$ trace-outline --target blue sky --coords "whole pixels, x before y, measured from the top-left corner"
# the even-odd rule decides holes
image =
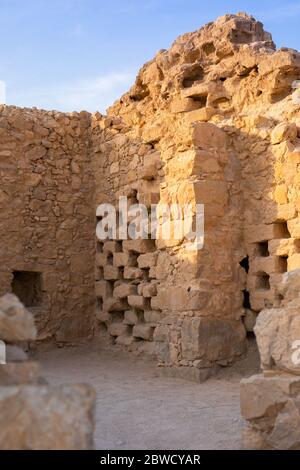
[[[178,35],[195,29],[223,14],[244,11],[252,14],[264,23],[266,30],[272,32],[274,40],[278,47],[285,46],[300,49],[299,23],[300,19],[300,1],[267,0],[263,1],[183,0],[0,0],[0,39],[1,43],[0,80],[6,81],[7,104],[68,111],[77,110],[102,111],[131,86],[138,70],[144,63],[152,58],[159,49],[168,48]]]

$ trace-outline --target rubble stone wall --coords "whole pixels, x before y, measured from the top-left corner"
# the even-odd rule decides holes
[[[252,332],[258,313],[265,307],[276,305],[280,302],[278,287],[283,273],[299,266],[298,213],[298,184],[297,180],[299,105],[293,98],[293,82],[300,78],[300,54],[293,50],[285,49],[277,51],[270,35],[263,30],[262,24],[245,14],[225,16],[193,33],[186,34],[177,39],[169,50],[162,50],[142,68],[132,89],[111,107],[106,117],[94,116],[93,133],[96,166],[102,169],[96,181],[97,202],[116,200],[117,195],[126,195],[139,202],[166,204],[204,203],[205,207],[205,247],[198,252],[188,250],[187,240],[156,240],[155,245],[149,242],[148,255],[144,244],[141,252],[136,242],[119,242],[113,247],[119,254],[109,255],[112,245],[98,244],[99,250],[105,252],[97,254],[97,289],[100,297],[98,319],[108,325],[109,332],[121,343],[134,344],[142,338],[149,340],[153,336],[140,334],[146,318],[150,315],[159,362],[167,372],[203,379],[219,365],[228,365],[244,353],[246,346],[246,331]],[[139,263],[145,255],[154,263],[147,275]],[[118,299],[117,324],[112,320]],[[137,263],[131,259],[130,253],[138,253]],[[140,310],[145,313],[140,317],[133,314]],[[114,280],[109,279],[114,268]],[[109,298],[109,309],[104,299]]]
[[[0,112],[0,209],[1,213],[0,228],[0,292],[4,293],[14,291],[34,314],[39,333],[39,339],[46,339],[54,336],[58,342],[70,341],[91,335],[94,322],[94,282],[93,275],[94,253],[94,213],[93,209],[94,181],[91,162],[90,139],[90,115],[86,113],[76,113],[68,114],[2,106]]]
[[[119,344],[158,356],[159,365],[165,372],[203,380],[219,366],[229,365],[246,351],[246,333],[253,331],[257,316],[262,309],[281,306],[284,300],[279,287],[283,274],[300,267],[299,196],[299,91],[295,100],[294,81],[300,79],[300,54],[296,51],[284,48],[277,51],[270,34],[264,31],[262,24],[246,14],[224,16],[196,31],[179,37],[168,50],[162,50],[140,70],[134,86],[108,110],[107,115],[82,113],[72,115],[4,107],[1,112],[0,197],[4,216],[1,220],[1,290],[19,289],[20,282],[36,285],[30,295],[36,300],[36,291],[42,289],[43,305],[33,305],[41,338],[56,334],[58,341],[91,332],[94,318],[93,302],[95,297],[97,322]],[[117,208],[119,196],[127,196],[130,203],[144,203],[150,211],[151,204],[192,204],[205,204],[204,248],[190,251],[190,242],[186,237],[154,240],[95,240],[96,209],[100,203],[113,203]],[[39,288],[36,272],[41,274],[42,283]],[[96,292],[91,292],[94,280]]]

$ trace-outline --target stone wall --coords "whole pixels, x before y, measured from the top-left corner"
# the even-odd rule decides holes
[[[107,115],[82,113],[70,115],[4,107],[1,114],[0,197],[4,215],[1,219],[1,291],[13,290],[20,296],[27,292],[24,300],[35,313],[41,338],[53,336],[59,341],[89,335],[93,326],[95,297],[97,322],[113,340],[134,350],[157,355],[163,372],[203,380],[220,366],[229,365],[246,353],[246,332],[252,333],[258,313],[266,307],[278,307],[282,299],[279,288],[283,273],[299,267],[300,260],[299,203],[299,102],[295,98],[294,81],[300,78],[300,56],[297,51],[286,49],[276,50],[270,34],[264,31],[262,24],[246,14],[224,16],[196,31],[179,37],[168,50],[160,50],[155,58],[142,67],[132,88],[108,110]],[[96,208],[103,202],[118,204],[118,196],[126,196],[131,203],[144,203],[150,211],[151,204],[191,204],[195,210],[197,204],[205,205],[205,237],[203,250],[190,250],[190,241],[185,238],[134,240],[95,240]],[[96,294],[91,290],[95,280]]]
[[[86,113],[67,114],[2,106],[0,112],[0,208],[1,212],[0,229],[0,293],[14,291],[34,315],[37,323],[40,339],[55,337],[58,342],[70,341],[91,335],[94,321],[94,285],[93,275],[94,253],[94,214],[93,210],[94,180],[91,162],[90,139],[90,115]]]
[[[156,351],[153,341],[154,330],[162,315],[160,309],[155,306],[158,282],[156,272],[158,253],[154,240],[127,240],[118,238],[114,240],[97,240],[97,247],[95,273],[96,283],[97,315],[98,322],[108,330],[108,334],[119,344],[133,350],[155,355]],[[125,195],[128,199],[128,206],[140,202],[148,207],[159,201],[159,182],[163,175],[162,164],[160,160],[160,153],[156,151],[153,145],[145,143],[118,117],[104,117],[95,113],[92,122],[92,136],[94,153],[95,175],[95,212],[99,204],[108,202],[114,204],[118,210],[118,198]]]
[[[96,180],[97,203],[116,200],[117,195],[126,195],[139,202],[192,204],[201,203],[205,204],[205,247],[197,252],[189,251],[186,240],[159,240],[149,245],[148,258],[153,263],[148,274],[140,270],[139,258],[131,258],[130,253],[144,256],[145,245],[141,251],[126,242],[115,244],[114,249],[125,254],[110,254],[112,245],[98,244],[100,252],[97,258],[98,319],[108,326],[109,332],[119,342],[141,347],[137,324],[144,328],[146,318],[150,318],[159,361],[165,372],[200,379],[205,378],[219,366],[229,365],[246,351],[246,331],[252,332],[258,314],[264,307],[278,304],[277,288],[283,273],[298,266],[298,237],[297,129],[299,106],[293,100],[293,82],[300,77],[300,56],[296,51],[285,49],[277,51],[270,35],[264,31],[262,25],[251,17],[242,14],[225,16],[193,33],[189,33],[177,39],[168,51],[162,50],[142,68],[132,89],[111,107],[106,117],[94,116],[93,133],[96,166],[100,168]],[[110,312],[115,312],[116,303],[113,298],[118,301],[116,324]],[[105,301],[106,297],[110,299],[108,309]],[[152,333],[143,338],[150,341]],[[112,269],[115,277],[110,280]]]
[[[7,294],[0,298],[0,342],[5,341],[5,347],[1,349],[0,366],[0,450],[84,450],[91,449],[93,445],[95,393],[92,387],[82,384],[75,384],[55,386],[48,385],[46,380],[41,376],[39,362],[30,360],[21,345],[28,341],[33,342],[36,338],[37,333],[33,316],[13,294]]]

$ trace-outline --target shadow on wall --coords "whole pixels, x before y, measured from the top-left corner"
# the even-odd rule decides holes
[[[193,142],[178,152],[175,145],[167,159],[158,142],[147,143],[122,135],[122,147],[109,129],[114,128],[113,117],[105,132],[108,145],[95,158],[102,158],[102,176],[107,183],[96,196],[96,205],[104,200],[112,200],[117,204],[116,198],[121,195],[128,196],[132,203],[141,202],[149,206],[153,200],[163,204],[180,203],[205,204],[205,241],[203,250],[193,252],[186,249],[185,240],[160,240],[98,241],[96,259],[96,293],[98,301],[97,317],[100,324],[117,343],[142,352],[157,354],[164,373],[203,380],[219,367],[228,365],[242,357],[246,349],[246,333],[251,339],[256,318],[262,308],[278,304],[277,285],[288,266],[287,255],[277,255],[272,246],[288,243],[293,252],[300,242],[290,238],[287,223],[290,214],[274,200],[269,188],[276,188],[277,181],[274,174],[277,158],[270,140],[270,133],[276,123],[257,120],[255,133],[249,132],[250,118],[244,118],[240,128],[230,126],[221,129],[210,123],[198,122],[191,127]],[[118,162],[118,175],[111,174],[111,167]],[[116,160],[109,164],[111,154]],[[114,196],[108,196],[113,187]],[[127,181],[131,172],[132,183]]]

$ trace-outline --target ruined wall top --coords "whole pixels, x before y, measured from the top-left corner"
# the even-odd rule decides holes
[[[158,115],[158,110],[176,113],[207,107],[210,120],[212,116],[217,121],[255,105],[254,113],[261,113],[291,94],[293,81],[299,79],[300,63],[300,54],[293,49],[283,48],[277,50],[270,33],[266,32],[261,23],[245,13],[234,15],[229,14],[219,18],[214,22],[207,24],[195,32],[185,34],[177,38],[169,50],[160,50],[154,59],[145,64],[139,72],[133,87],[107,111],[109,116],[122,115],[129,125],[142,127],[146,122],[147,115]],[[282,111],[275,106],[275,115]]]

